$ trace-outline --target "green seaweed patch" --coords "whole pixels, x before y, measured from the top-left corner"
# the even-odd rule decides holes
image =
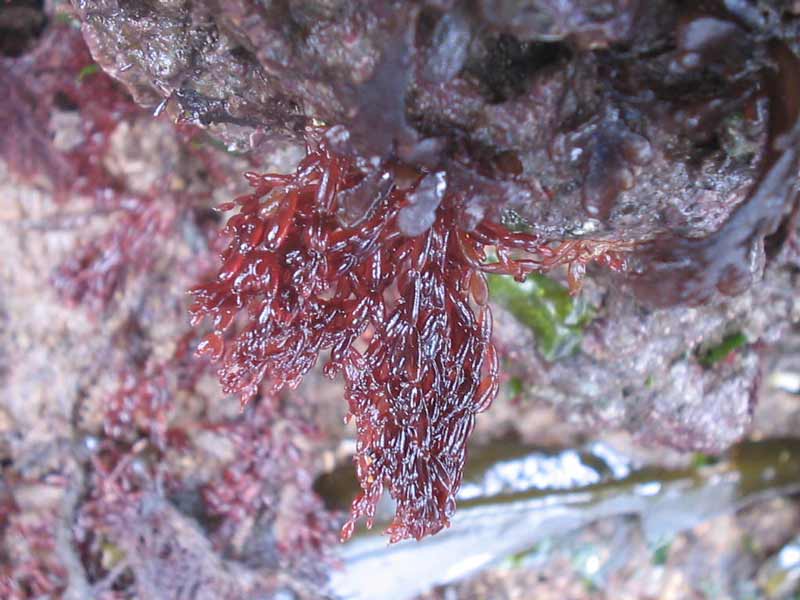
[[[566,288],[556,281],[541,274],[530,274],[522,284],[509,276],[499,275],[489,275],[489,288],[492,299],[505,307],[524,325],[534,333],[538,350],[545,359],[552,362],[573,354],[580,345],[584,328],[593,319],[594,309],[580,297],[572,297]]]
[[[692,455],[691,464],[693,468],[701,468],[716,465],[719,461],[718,457],[717,457],[703,453],[696,453]]]
[[[504,566],[509,569],[516,569],[528,567],[542,563],[548,559],[554,548],[553,541],[549,538],[545,538],[539,542],[526,549],[508,556]]]
[[[99,72],[99,67],[96,63],[92,63],[83,67],[80,71],[77,76],[77,81],[80,83],[86,78]]]
[[[698,361],[704,368],[710,368],[727,358],[733,351],[746,345],[748,341],[745,335],[740,331],[727,336],[718,344],[706,350],[698,355]]]
[[[66,12],[61,11],[56,13],[53,17],[54,21],[59,24],[69,26],[77,29],[80,28],[80,20],[73,15]]]
[[[508,382],[508,387],[509,395],[514,398],[521,396],[524,390],[524,385],[522,379],[518,377],[512,377]]]
[[[668,542],[663,544],[656,548],[652,555],[651,563],[655,566],[664,566],[668,562],[669,554],[672,542]]]

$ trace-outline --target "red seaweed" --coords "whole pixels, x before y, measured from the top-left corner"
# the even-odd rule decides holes
[[[141,272],[151,265],[158,246],[152,242],[171,229],[171,220],[162,207],[136,199],[131,209],[126,211],[122,218],[105,234],[87,242],[61,264],[53,276],[53,284],[63,298],[73,304],[84,304],[95,313],[100,312],[110,304],[115,295],[123,286],[129,272]]]
[[[14,488],[32,482],[26,481],[12,473],[4,473],[3,482],[0,486],[0,540],[0,549],[0,597],[10,600],[25,600],[29,598],[50,597],[57,597],[66,589],[68,581],[67,571],[60,562],[56,550],[56,524],[49,519],[50,514],[42,510],[26,513],[21,511],[13,496]]]
[[[447,526],[455,508],[455,495],[460,485],[467,439],[474,425],[475,415],[489,406],[498,390],[498,357],[491,340],[492,323],[484,272],[511,274],[521,280],[528,273],[567,264],[575,289],[585,264],[593,259],[616,269],[623,269],[622,244],[588,240],[549,244],[530,234],[513,232],[486,219],[470,230],[459,228],[467,193],[448,191],[446,173],[419,173],[406,188],[396,181],[387,194],[384,181],[395,176],[389,166],[377,173],[361,173],[354,160],[332,152],[323,138],[292,175],[246,174],[254,190],[221,208],[240,207],[224,229],[231,238],[216,280],[191,290],[196,299],[190,309],[195,324],[210,317],[214,326],[198,349],[221,363],[219,374],[225,392],[238,394],[244,404],[268,381],[268,392],[297,386],[325,349],[331,353],[323,368],[327,375],[344,374],[347,400],[358,431],[356,465],[363,492],[355,499],[342,538],[350,537],[357,519],[364,516],[371,527],[376,504],[386,488],[397,503],[396,516],[388,531],[393,541],[430,535]],[[355,194],[366,197],[364,186],[373,186],[370,210],[355,227],[340,218]],[[487,250],[493,249],[498,260],[489,262]]]
[[[301,414],[304,403],[302,398],[295,394],[285,398],[264,397],[250,404],[245,412],[233,420],[210,424],[205,428],[226,437],[235,447],[235,457],[218,476],[202,487],[202,495],[206,513],[219,522],[212,535],[217,545],[229,552],[244,526],[253,518],[273,523],[279,520],[292,524],[289,528],[277,523],[273,529],[277,551],[283,562],[297,569],[307,569],[306,576],[315,577],[319,575],[311,565],[320,566],[320,560],[326,556],[326,550],[336,540],[331,518],[327,518],[320,499],[312,490],[313,478],[310,472],[308,446],[299,444],[298,440],[308,440],[316,435],[315,427]],[[280,506],[282,495],[293,498],[290,506]]]
[[[63,200],[69,193],[86,194],[101,201],[108,191],[116,189],[118,184],[105,167],[102,160],[108,150],[109,136],[119,123],[143,112],[108,75],[99,71],[90,56],[79,30],[63,23],[54,23],[47,28],[41,39],[30,52],[14,58],[0,57],[0,100],[4,110],[0,112],[0,126],[5,134],[0,139],[0,155],[18,175],[29,178],[38,175],[45,175],[51,180],[57,197]],[[80,139],[68,147],[60,147],[53,139],[49,121],[56,112],[74,112],[80,116]]]

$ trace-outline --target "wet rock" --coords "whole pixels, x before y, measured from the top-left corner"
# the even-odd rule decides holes
[[[529,0],[523,3],[506,0],[483,0],[480,4],[482,14],[493,26],[510,32],[524,39],[552,40],[570,37],[579,45],[588,48],[605,47],[611,43],[625,40],[629,34],[639,0],[617,0],[611,1],[573,0],[566,2],[558,2],[550,0]]]
[[[601,311],[576,355],[548,366],[523,346],[529,338],[512,325],[504,344],[529,361],[522,371],[537,372],[537,394],[566,413],[583,415],[682,448],[721,449],[742,435],[747,426],[761,366],[756,344],[775,339],[782,323],[797,319],[790,299],[797,284],[781,267],[768,264],[774,255],[762,242],[782,222],[796,179],[796,98],[792,90],[800,23],[795,13],[768,2],[762,15],[750,3],[730,1],[687,11],[673,2],[550,0],[454,2],[357,3],[346,0],[299,0],[268,5],[239,0],[214,7],[210,1],[158,3],[74,0],[95,59],[151,108],[166,100],[166,111],[207,127],[238,150],[284,137],[302,139],[305,126],[336,126],[335,150],[359,156],[365,165],[386,161],[404,162],[424,178],[400,216],[403,232],[415,236],[431,226],[446,178],[447,191],[469,197],[458,224],[465,229],[512,208],[535,234],[553,240],[591,237],[632,242],[640,251],[630,258],[630,289],[649,305],[700,304],[700,308],[645,309],[620,289],[624,282],[599,279],[592,289]],[[699,366],[694,351],[742,329],[750,344],[713,370]],[[342,222],[354,225],[389,183],[367,179],[352,190]],[[755,281],[757,287],[733,300],[720,297],[742,292]],[[779,249],[788,234],[777,233],[773,245]]]
[[[429,229],[433,224],[436,218],[436,211],[443,198],[447,188],[445,172],[438,172],[433,174],[426,175],[420,182],[415,191],[409,194],[409,205],[403,208],[398,215],[398,225],[405,235],[412,237],[420,235]]]
[[[654,311],[642,308],[613,287],[598,287],[596,283],[583,292],[598,309],[595,319],[585,329],[580,353],[548,364],[531,351],[535,339],[503,312],[497,312],[495,334],[500,346],[513,362],[507,369],[523,381],[527,396],[554,406],[562,414],[569,414],[583,423],[624,428],[644,441],[682,449],[718,453],[745,435],[750,428],[762,375],[771,358],[759,348],[770,348],[800,320],[800,306],[795,298],[798,281],[790,264],[768,268],[763,281],[743,295],[697,308],[677,308]],[[738,331],[748,340],[743,346],[735,347],[716,363],[703,365],[707,351]]]
[[[796,539],[782,547],[780,551],[761,566],[757,576],[760,588],[769,600],[789,598],[800,589],[800,539]]]

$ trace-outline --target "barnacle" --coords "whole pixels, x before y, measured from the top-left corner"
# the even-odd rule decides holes
[[[325,349],[331,352],[323,368],[327,375],[344,374],[347,400],[358,431],[356,467],[363,492],[352,503],[351,517],[341,535],[350,537],[357,519],[364,516],[371,527],[376,505],[386,487],[397,503],[396,516],[388,531],[393,541],[435,533],[448,524],[461,480],[467,439],[474,426],[475,415],[490,406],[498,387],[498,356],[491,340],[492,323],[485,272],[509,274],[521,280],[528,273],[567,264],[575,287],[584,264],[595,259],[620,269],[625,262],[611,244],[584,241],[549,244],[530,233],[514,232],[486,218],[470,230],[458,224],[469,194],[448,187],[447,172],[409,172],[388,163],[362,170],[354,159],[332,152],[324,136],[319,136],[293,175],[245,174],[254,190],[221,207],[226,210],[239,206],[224,230],[231,238],[216,280],[191,290],[196,299],[190,310],[195,324],[210,316],[214,329],[202,341],[198,350],[221,362],[219,373],[225,392],[238,394],[244,403],[256,394],[266,379],[269,392],[296,386]],[[401,171],[411,183],[402,183]]]

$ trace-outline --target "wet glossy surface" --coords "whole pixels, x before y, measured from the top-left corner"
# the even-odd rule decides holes
[[[631,282],[637,297],[654,306],[667,306],[677,304],[699,305],[709,300],[717,291],[727,295],[735,295],[747,289],[751,282],[751,261],[765,237],[776,231],[787,210],[795,202],[797,173],[800,157],[800,61],[786,45],[775,41],[770,49],[777,68],[765,76],[765,86],[770,101],[768,141],[760,175],[748,197],[717,232],[705,238],[695,239],[668,237],[645,244],[636,252]]]
[[[732,450],[726,460],[715,466],[673,471],[660,469],[636,469],[603,447],[582,454],[569,450],[554,454],[532,451],[515,456],[515,447],[508,448],[510,456],[487,462],[478,481],[484,482],[478,494],[459,502],[459,510],[449,530],[421,543],[389,546],[379,535],[367,534],[340,549],[344,567],[333,575],[332,586],[344,599],[379,598],[394,600],[409,598],[433,586],[456,581],[519,552],[524,552],[546,537],[564,535],[599,519],[623,516],[638,516],[646,540],[656,547],[672,536],[716,516],[728,513],[761,499],[797,492],[800,487],[800,445],[793,439],[743,443]],[[512,473],[513,484],[491,485],[499,472]],[[552,463],[559,463],[561,468],[550,471]],[[574,483],[563,488],[567,476]]]

